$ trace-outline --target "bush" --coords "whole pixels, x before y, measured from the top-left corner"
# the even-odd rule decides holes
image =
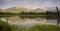
[[[8,24],[8,23],[1,21],[0,22],[0,31],[17,31],[15,27]]]

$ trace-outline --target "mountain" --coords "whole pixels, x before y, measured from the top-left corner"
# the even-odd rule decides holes
[[[56,11],[56,7],[41,7],[37,8],[37,7],[28,8],[21,6],[17,7],[16,5],[16,7],[12,7],[7,9],[2,10],[1,8],[0,11],[3,12],[8,12],[15,13],[26,12],[36,12],[36,13],[49,11]],[[59,9],[60,11],[60,7],[58,7]]]
[[[2,12],[6,12],[17,13],[25,11],[23,12],[29,12],[30,10],[24,7],[13,7],[0,11]]]
[[[43,7],[38,8],[34,7],[36,8],[33,7],[29,9],[25,7],[21,7],[23,6],[19,7],[13,7],[3,10],[0,11],[3,12],[8,12],[15,13],[26,12],[46,12],[46,10],[49,10],[47,8]]]
[[[46,12],[48,9],[45,7],[41,7],[39,8],[34,9],[36,10],[32,10],[32,12],[37,12],[35,13],[42,12]]]
[[[48,11],[56,12],[56,7],[48,7]],[[60,7],[58,7],[58,8],[60,12]]]
[[[56,12],[54,11],[56,11],[56,7],[48,7],[49,10],[48,11]]]

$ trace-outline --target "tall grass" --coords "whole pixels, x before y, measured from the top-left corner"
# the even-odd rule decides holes
[[[23,30],[26,31],[60,31],[60,27],[59,26],[51,25],[35,25],[33,26],[27,30]]]
[[[20,25],[19,27],[20,29],[18,31],[60,31],[60,26],[50,25],[42,25],[38,24],[31,27],[27,27],[29,28],[26,27],[22,27],[22,29]],[[5,22],[1,21],[0,22],[0,31],[16,31],[18,30],[13,26],[12,26]]]
[[[17,29],[13,26],[12,26],[5,22],[1,21],[0,22],[0,31],[17,31]]]

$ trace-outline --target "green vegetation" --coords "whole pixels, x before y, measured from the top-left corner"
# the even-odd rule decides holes
[[[39,25],[39,24],[37,24],[31,27],[22,27],[20,26],[20,27],[18,27],[19,29],[16,29],[15,26],[12,26],[8,24],[5,22],[0,21],[0,31],[17,31],[18,30],[18,31],[60,31],[60,26],[55,26],[55,25]],[[20,28],[21,27],[21,28]]]
[[[19,14],[21,18],[42,18],[47,17],[45,15],[47,14],[43,13],[40,13],[28,12],[22,12],[18,14],[18,16]]]
[[[49,19],[57,19],[58,15],[57,16],[57,12],[47,11],[46,14],[46,18]],[[59,13],[59,19],[60,17],[60,11]]]
[[[13,26],[12,26],[7,23],[0,20],[0,31],[17,31],[17,29]]]
[[[33,26],[27,30],[24,31],[60,31],[60,27],[59,26],[51,25],[35,25]]]
[[[42,12],[37,13],[33,12],[22,12],[18,14],[21,15],[46,15],[46,13]]]
[[[16,13],[4,12],[0,12],[0,17],[7,17],[16,16],[20,16],[20,18],[42,18],[47,17],[45,15],[47,14],[43,13],[39,13],[27,12]]]
[[[19,16],[21,18],[42,18],[53,19],[57,19],[57,12],[46,11],[48,12],[45,13],[41,12],[43,13],[39,12],[41,13],[29,12],[24,12],[16,13],[4,12],[0,12],[0,17],[8,17],[15,16]],[[60,13],[60,12],[59,11],[59,13]],[[60,16],[59,17],[60,19]]]
[[[46,11],[48,12],[44,13],[40,13],[30,12],[24,12],[16,13],[4,12],[0,12],[0,17],[4,17],[4,16],[8,17],[9,15],[9,17],[14,16],[19,16],[21,18],[42,18],[53,19],[57,19],[57,12]]]
[[[4,12],[0,12],[0,17],[6,16],[6,17],[10,16],[8,17],[13,16],[15,15],[15,13],[5,12]]]

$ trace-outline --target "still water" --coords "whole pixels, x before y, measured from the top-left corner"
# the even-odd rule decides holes
[[[36,24],[46,24],[57,25],[57,19],[52,19],[48,20],[45,18],[21,18],[17,16],[13,16],[15,17],[9,17],[8,19],[8,23],[14,25],[18,25],[29,26]],[[7,18],[6,17],[2,17],[1,20],[7,22]]]

